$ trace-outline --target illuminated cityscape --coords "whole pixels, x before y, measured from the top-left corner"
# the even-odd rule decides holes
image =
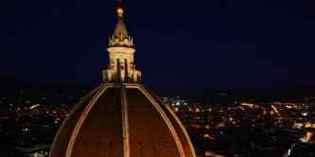
[[[225,156],[301,156],[301,154],[312,157],[314,153],[315,136],[313,136],[315,128],[315,115],[314,100],[311,96],[300,101],[248,102],[240,102],[236,101],[229,104],[204,104],[199,101],[190,98],[172,97],[162,97],[163,103],[171,107],[174,112],[178,115],[190,134],[198,156],[215,156],[213,157]],[[3,156],[28,156],[37,157],[48,156],[49,149],[56,132],[64,118],[68,116],[73,104],[77,102],[80,96],[84,95],[87,90],[82,88],[81,91],[71,96],[63,94],[70,93],[66,90],[53,94],[45,95],[41,97],[29,96],[36,91],[25,90],[17,95],[19,102],[8,97],[1,97],[1,125],[0,129],[2,138],[7,140],[1,142]],[[48,104],[53,101],[55,100],[57,104]],[[37,94],[40,95],[39,89]]]
[[[4,27],[8,30],[1,33],[8,38],[0,37],[0,41],[5,41],[0,51],[11,53],[2,56],[0,71],[0,157],[200,157],[315,157],[315,77],[312,71],[314,55],[307,53],[315,50],[313,44],[315,8],[315,3],[308,2],[303,8],[300,3],[272,2],[268,0],[257,0],[260,2],[234,2],[227,0],[218,0],[200,4],[183,2],[154,2],[139,4],[117,0],[113,5],[108,2],[98,2],[76,1],[62,2],[57,0],[54,4],[49,2],[7,3],[13,6],[5,9]],[[114,16],[116,23],[112,30],[107,26],[111,24]],[[104,33],[113,30],[104,41]],[[102,17],[103,22],[96,17]],[[87,79],[91,81],[83,83]]]

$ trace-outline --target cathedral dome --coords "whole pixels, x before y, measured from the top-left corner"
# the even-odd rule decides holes
[[[161,104],[141,83],[140,77],[141,72],[136,69],[134,63],[134,48],[129,45],[112,45],[108,48],[110,60],[108,68],[103,70],[104,82],[86,96],[76,105],[71,113],[60,128],[56,136],[51,149],[50,157],[195,157],[194,149],[189,137],[184,127],[176,116],[169,107]],[[118,10],[119,19],[122,18],[123,10]],[[126,34],[114,31],[121,36]],[[118,23],[124,23],[121,19]],[[123,28],[118,24],[119,29]],[[113,35],[114,39],[117,36]]]
[[[127,84],[123,85],[107,83],[104,83],[94,90],[78,104],[63,125],[59,131],[53,145],[50,157],[85,157],[89,156],[98,157],[123,157],[127,156],[136,157],[194,157],[194,151],[187,133],[175,115],[169,107],[160,105],[158,101],[141,85],[137,84]]]

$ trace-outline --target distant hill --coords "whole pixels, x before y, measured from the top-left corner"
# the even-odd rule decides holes
[[[50,103],[65,103],[75,101],[92,89],[94,87],[87,86],[74,81],[56,82],[47,82],[27,81],[19,80],[12,76],[0,76],[0,97],[8,97],[11,101],[18,102],[22,102],[28,100],[42,101],[44,99],[48,99],[47,101]]]

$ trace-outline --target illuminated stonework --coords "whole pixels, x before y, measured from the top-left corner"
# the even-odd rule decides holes
[[[118,21],[114,32],[112,36],[109,41],[109,47],[107,50],[109,53],[109,64],[107,69],[103,70],[103,80],[107,82],[112,82],[116,81],[121,82],[139,82],[141,79],[141,73],[140,71],[136,69],[136,67],[134,63],[134,55],[135,51],[136,51],[134,47],[133,38],[129,35],[124,22],[124,10],[122,6],[118,6],[116,10],[117,14]]]
[[[60,128],[56,136],[51,149],[50,157],[196,157],[194,149],[189,137],[184,127],[176,116],[168,106],[162,105],[158,98],[140,84],[141,73],[134,67],[134,54],[135,50],[131,38],[126,31],[125,26],[120,24],[117,26],[108,48],[110,61],[108,68],[103,71],[104,82],[86,96],[76,105],[71,113]],[[123,17],[124,10],[118,6],[117,13],[119,18]],[[121,43],[118,41],[126,41]]]

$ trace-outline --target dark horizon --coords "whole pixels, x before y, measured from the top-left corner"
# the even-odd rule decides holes
[[[314,86],[291,86],[289,87],[285,86],[281,86],[269,88],[216,88],[212,87],[196,88],[184,88],[164,87],[151,86],[144,84],[150,91],[159,96],[173,97],[178,96],[189,99],[191,98],[197,101],[203,101],[204,98],[209,98],[215,96],[221,97],[227,99],[239,100],[264,101],[302,101],[306,98],[314,98],[315,88]],[[76,81],[56,81],[20,80],[13,76],[6,76],[0,75],[0,84],[1,88],[0,95],[5,96],[13,96],[21,92],[21,90],[25,92],[29,92],[34,95],[41,95],[45,93],[49,95],[53,95],[62,92],[69,94],[67,95],[82,96],[86,95],[89,91],[93,89],[99,85],[99,83],[92,84],[88,84]]]
[[[175,92],[203,90],[208,89],[245,89],[268,90],[292,88],[307,88],[315,86],[315,74],[311,72],[315,65],[313,61],[315,49],[314,43],[315,39],[315,19],[314,2],[310,1],[293,2],[264,0],[235,2],[230,0],[202,1],[197,3],[178,1],[171,1],[138,2],[124,1],[127,11],[127,27],[135,39],[136,49],[136,63],[143,72],[143,81],[145,85],[159,89],[171,89]],[[37,0],[21,2],[14,1],[6,2],[3,9],[0,42],[1,40],[0,53],[0,75],[14,75],[18,80],[46,82],[78,82],[82,84],[95,85],[101,81],[100,71],[107,64],[108,56],[106,50],[108,37],[112,32],[116,22],[114,12],[115,1],[93,1],[93,2],[73,0],[65,2],[60,0],[43,2]]]

